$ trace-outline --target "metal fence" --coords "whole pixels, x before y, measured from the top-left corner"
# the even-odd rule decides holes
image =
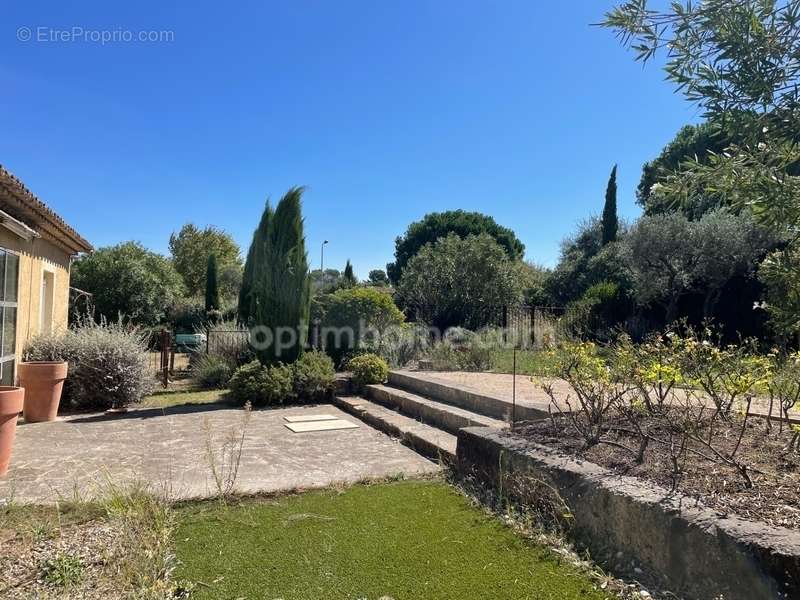
[[[566,310],[562,307],[553,307],[518,305],[516,306],[504,306],[490,312],[485,326],[499,327],[503,330],[507,342],[519,348],[526,348],[540,349],[549,347],[568,337],[568,331],[563,317]]]
[[[150,337],[148,354],[149,366],[153,376],[158,379],[164,388],[168,388],[170,381],[170,377],[175,373],[175,365],[176,347],[173,334],[171,331],[164,329],[157,332],[153,332]]]
[[[216,329],[210,328],[206,330],[205,354],[212,354],[223,355],[232,354],[244,354],[249,348],[249,331],[245,329]]]

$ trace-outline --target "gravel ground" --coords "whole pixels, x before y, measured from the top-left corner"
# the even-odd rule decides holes
[[[0,558],[0,597],[9,599],[52,598],[65,598],[106,599],[124,597],[109,587],[105,571],[119,539],[119,527],[103,522],[91,522],[80,525],[73,525],[56,532],[22,534],[12,531],[6,531],[1,534],[3,552]],[[55,574],[48,577],[48,565],[58,564],[63,562],[79,565],[74,572],[75,581],[74,585],[59,585],[54,580],[59,578]]]

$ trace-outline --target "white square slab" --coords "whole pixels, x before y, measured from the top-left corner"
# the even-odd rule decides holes
[[[352,429],[358,428],[358,425],[342,419],[309,422],[287,423],[284,424],[287,428],[296,433]]]
[[[311,415],[291,416],[287,416],[283,418],[289,423],[310,422],[335,420],[340,418],[333,415],[325,414],[312,414]]]

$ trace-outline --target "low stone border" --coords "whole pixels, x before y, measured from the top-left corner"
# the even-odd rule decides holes
[[[722,597],[726,600],[767,600],[800,598],[800,532],[721,515],[687,498],[635,478],[616,475],[598,465],[577,460],[548,448],[490,428],[473,427],[462,429],[458,434],[457,461],[460,471],[480,478],[484,484],[506,487],[503,492],[513,496],[513,490],[504,483],[509,477],[524,474],[551,486],[568,506],[574,518],[569,535],[580,549],[588,549],[597,562],[611,566],[619,574],[636,578],[644,573],[657,579],[663,588],[699,600]]]

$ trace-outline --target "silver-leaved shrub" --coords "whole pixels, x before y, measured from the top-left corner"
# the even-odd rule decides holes
[[[65,360],[70,364],[61,403],[62,408],[85,410],[120,408],[138,402],[153,389],[154,379],[148,369],[147,342],[146,333],[120,322],[108,322],[104,320],[98,323],[87,317],[81,319],[66,332],[35,336],[26,347],[23,354],[26,361]]]

